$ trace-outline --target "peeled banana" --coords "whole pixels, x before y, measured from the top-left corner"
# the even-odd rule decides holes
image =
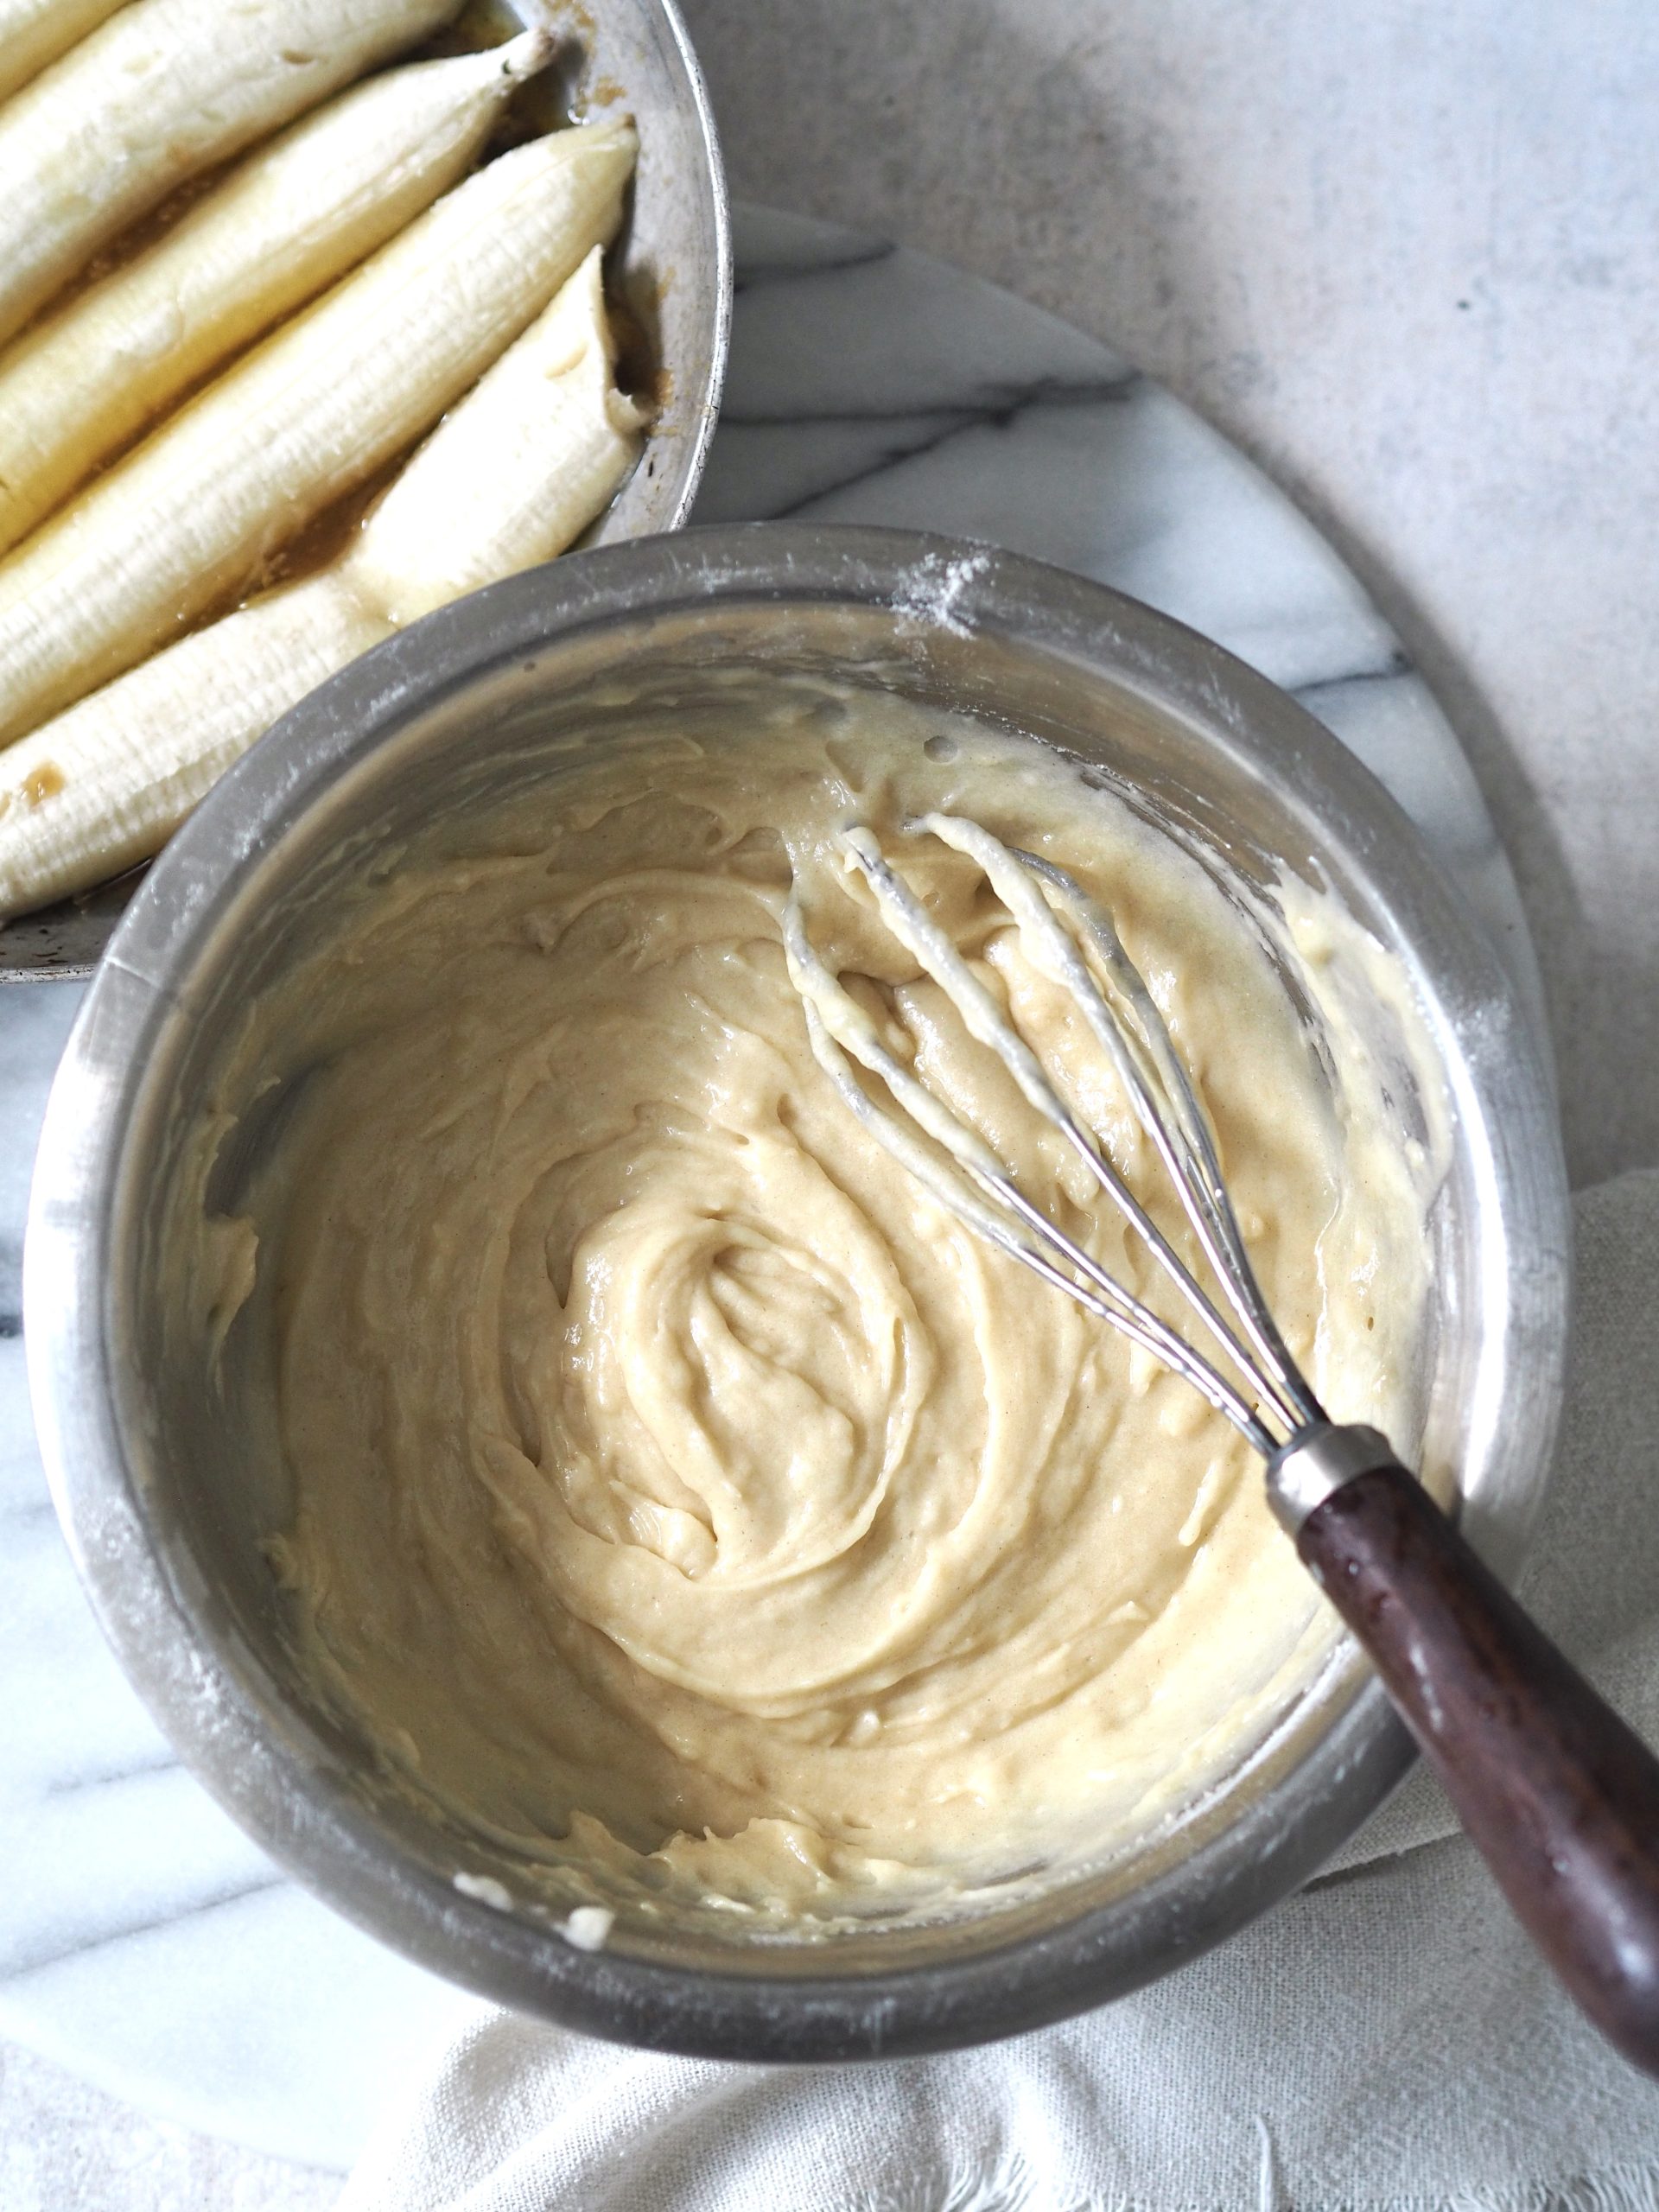
[[[424,430],[528,325],[591,249],[613,236],[637,143],[631,125],[610,124],[563,130],[502,155],[453,190],[329,294],[228,372],[0,565],[0,742],[16,736],[133,664],[214,603],[248,588],[263,563],[307,521]]]
[[[0,340],[11,335],[105,244],[188,176],[239,151],[389,54],[414,43],[456,12],[458,0],[131,0],[0,109]]]
[[[327,676],[405,622],[452,596],[555,556],[601,511],[638,456],[641,416],[617,390],[595,248],[548,308],[435,431],[371,514],[354,544],[322,573],[274,593],[163,652],[0,754],[0,916],[15,913],[93,884],[154,854],[224,770],[281,714]]]
[[[351,588],[399,627],[468,592],[550,558],[569,544],[607,504],[637,457],[643,418],[637,406],[615,388],[613,350],[602,296],[601,253],[594,250],[528,334],[509,350],[418,452],[371,513],[341,572]]]
[[[546,64],[555,41],[537,30],[493,51],[396,69],[344,94],[252,156],[159,242],[19,339],[0,358],[0,554],[4,552],[187,388],[394,236],[469,168],[514,85]]]
[[[0,0],[0,99],[22,86],[112,14],[122,0]]]

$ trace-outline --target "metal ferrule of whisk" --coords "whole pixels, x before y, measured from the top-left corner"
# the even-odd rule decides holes
[[[1070,874],[1044,858],[1006,846],[975,821],[931,812],[906,825],[906,834],[931,836],[974,861],[1003,905],[1032,967],[1069,993],[1120,1081],[1166,1172],[1223,1296],[1219,1304],[1198,1281],[1114,1166],[1099,1138],[1079,1120],[993,994],[887,860],[868,827],[849,827],[838,839],[848,864],[866,883],[881,920],[953,1004],[970,1034],[1000,1059],[1030,1105],[1061,1135],[1179,1292],[1213,1348],[1201,1351],[1116,1280],[1022,1192],[1008,1168],[963,1116],[919,1079],[885,1043],[878,1027],[811,946],[798,898],[789,900],[783,934],[791,977],[803,1001],[813,1054],[841,1097],[874,1138],[958,1219],[1179,1375],[1241,1433],[1267,1463],[1268,1494],[1277,1516],[1293,1533],[1337,1486],[1394,1456],[1377,1431],[1331,1423],[1285,1344],[1255,1277],[1221,1173],[1208,1118],[1153,997],[1107,913]],[[855,1064],[879,1079],[890,1103],[880,1103],[855,1071]]]

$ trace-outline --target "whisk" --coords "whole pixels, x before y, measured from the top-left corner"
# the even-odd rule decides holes
[[[1069,993],[1157,1154],[1221,1294],[1213,1298],[1160,1229],[995,996],[862,825],[842,830],[839,844],[887,929],[955,1007],[970,1035],[998,1058],[1033,1109],[1058,1132],[1144,1244],[1200,1326],[1202,1348],[1179,1332],[1048,1217],[974,1127],[913,1072],[811,944],[798,897],[785,909],[785,950],[817,1061],[851,1114],[935,1198],[970,1229],[1185,1378],[1263,1458],[1270,1505],[1312,1574],[1363,1646],[1522,1922],[1584,2011],[1629,2060],[1659,2076],[1659,1762],[1529,1619],[1376,1429],[1331,1421],[1286,1345],[1258,1283],[1222,1175],[1205,1109],[1149,991],[1106,912],[1070,874],[1041,856],[1008,848],[975,821],[931,812],[904,826],[906,836],[934,838],[972,861],[1002,906],[1035,969]]]

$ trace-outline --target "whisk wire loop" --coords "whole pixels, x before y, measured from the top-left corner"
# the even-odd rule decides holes
[[[791,903],[785,918],[785,945],[792,976],[803,994],[809,1037],[815,1057],[847,1107],[870,1133],[938,1202],[989,1242],[1179,1372],[1265,1457],[1276,1448],[1276,1440],[1239,1392],[1160,1318],[1132,1296],[1024,1197],[970,1127],[958,1120],[881,1045],[873,1026],[807,945],[798,906]],[[904,1120],[879,1106],[856,1079],[850,1058],[875,1072],[934,1143],[926,1144]],[[1006,1205],[1086,1279],[1081,1284],[979,1194],[982,1190]]]
[[[1325,1421],[1324,1412],[1287,1349],[1259,1286],[1223,1177],[1207,1115],[1147,985],[1126,952],[1109,915],[1068,873],[1044,858],[1017,849],[1005,855],[1015,866],[991,879],[1001,897],[1017,882],[1019,868],[1029,868],[1094,951],[1122,1004],[1114,1008],[1099,988],[1076,947],[1055,931],[1069,957],[1065,974],[1091,1032],[1117,1068],[1219,1284],[1295,1427],[1314,1426]],[[1142,1048],[1154,1071],[1152,1081],[1130,1046],[1131,1039]],[[928,824],[942,836],[944,817],[931,817]]]
[[[861,825],[841,834],[846,858],[868,885],[882,920],[956,1007],[970,1034],[998,1057],[1033,1108],[1062,1134],[1262,1402],[1260,1408],[1033,1204],[979,1133],[887,1048],[874,1022],[810,946],[798,896],[789,900],[783,932],[790,974],[804,1001],[812,1052],[844,1103],[889,1154],[966,1224],[1183,1376],[1267,1459],[1281,1446],[1264,1414],[1292,1438],[1325,1418],[1281,1338],[1256,1283],[1222,1178],[1205,1113],[1155,1004],[1107,916],[1072,878],[1045,859],[1007,848],[976,823],[931,814],[909,825],[974,859],[1007,910],[1037,969],[1069,992],[1125,1089],[1247,1340],[1244,1344],[1119,1173],[1096,1135],[1083,1125],[993,995]],[[880,1105],[854,1072],[853,1061],[879,1078],[899,1112]],[[1101,976],[1085,957],[1078,938],[1094,953]]]

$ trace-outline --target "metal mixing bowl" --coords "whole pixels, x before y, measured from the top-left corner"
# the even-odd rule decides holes
[[[607,289],[626,305],[637,331],[623,370],[653,401],[652,422],[639,467],[582,543],[607,545],[682,527],[692,509],[716,423],[728,351],[734,282],[728,200],[712,111],[696,54],[673,0],[586,0],[582,6],[543,5],[541,0],[494,0],[492,7],[468,10],[467,22],[486,44],[529,23],[550,22],[562,39],[557,67],[531,87],[527,125],[552,129],[566,111],[580,118],[631,114],[639,128],[639,152],[625,229],[607,260]],[[88,976],[137,886],[130,876],[0,926],[0,983]]]
[[[824,2059],[946,2047],[1022,2030],[1128,1991],[1229,1934],[1309,1877],[1377,1803],[1408,1762],[1408,1742],[1351,1646],[1343,1645],[1264,1750],[1142,1851],[956,1922],[770,1947],[620,1924],[603,1953],[586,1955],[536,1919],[456,1893],[455,1868],[498,1874],[501,1862],[366,1790],[365,1750],[318,1707],[284,1650],[276,1595],[260,1554],[262,1449],[212,1406],[202,1332],[170,1308],[154,1257],[178,1188],[177,1138],[203,1100],[236,1014],[327,923],[330,897],[424,823],[457,820],[534,779],[539,747],[617,674],[671,703],[729,670],[824,671],[1019,727],[1070,748],[1240,884],[1285,865],[1320,874],[1411,975],[1452,1101],[1452,1160],[1437,1207],[1422,1465],[1459,1479],[1473,1536],[1502,1572],[1515,1567],[1540,1503],[1560,1395],[1568,1236],[1563,1171],[1545,1071],[1498,962],[1400,810],[1332,737],[1268,682],[1183,627],[1097,585],[1015,556],[893,531],[758,525],[688,533],[566,559],[442,611],[361,659],[296,708],[213,791],[145,882],[87,996],[53,1092],[36,1169],[25,1270],[26,1339],[40,1436],[60,1512],[92,1601],[124,1663],[186,1760],[270,1852],[341,1910],[432,1968],[527,2012],[656,2048],[758,2060]]]

